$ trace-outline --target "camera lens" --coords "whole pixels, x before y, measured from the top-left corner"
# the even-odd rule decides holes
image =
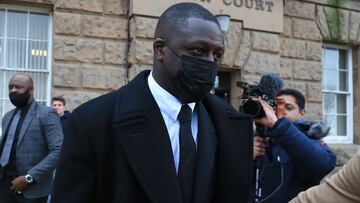
[[[260,102],[252,100],[249,99],[249,100],[244,101],[242,105],[242,112],[245,114],[252,116],[254,118],[260,118],[265,116],[265,113]]]

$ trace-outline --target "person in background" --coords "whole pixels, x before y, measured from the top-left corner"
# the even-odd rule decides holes
[[[0,141],[0,203],[45,203],[50,192],[53,182],[53,172],[57,165],[61,149],[63,137],[63,133],[58,115],[54,109],[50,107],[44,106],[35,101],[34,97],[34,87],[33,80],[29,75],[22,73],[18,73],[13,76],[10,81],[8,86],[9,90],[9,97],[12,104],[16,107],[4,115],[2,122],[2,127],[3,131]]]
[[[62,128],[63,129],[64,129],[64,125],[66,120],[67,120],[70,115],[70,112],[66,110],[65,111],[66,101],[62,96],[52,97],[52,108],[53,106],[56,110],[58,115],[59,115]]]
[[[360,202],[360,150],[358,150],[349,161],[345,164],[341,170],[334,174],[329,178],[319,185],[310,188],[304,192],[299,193],[297,197],[290,201],[290,203],[356,203]]]
[[[259,200],[263,202],[284,203],[289,201],[300,192],[319,183],[321,179],[334,169],[336,162],[336,156],[322,140],[320,139],[328,134],[330,128],[321,122],[309,121],[302,120],[305,114],[305,99],[302,93],[294,89],[282,89],[277,94],[277,99],[284,101],[284,117],[278,118],[271,106],[262,100],[259,100],[263,107],[266,115],[263,118],[255,119],[255,122],[267,127],[267,131],[265,133],[265,137],[257,136],[254,137],[254,151],[253,158],[262,160],[259,182],[261,189],[261,197]]]

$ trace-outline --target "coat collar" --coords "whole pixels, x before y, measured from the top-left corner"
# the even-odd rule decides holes
[[[123,148],[136,177],[150,199],[154,202],[181,202],[181,194],[175,169],[169,136],[159,108],[150,92],[147,82],[148,70],[141,73],[117,94],[117,104],[122,104],[116,106],[113,119],[113,132],[117,143]],[[214,163],[216,147],[216,141],[214,129],[204,107],[199,104],[199,148],[198,155],[199,159],[197,168],[195,186],[194,202],[203,202],[203,198],[206,193],[211,176]]]
[[[198,140],[196,174],[195,187],[195,192],[193,196],[193,202],[205,202],[206,197],[206,193],[208,192],[210,182],[214,171],[217,143],[215,129],[213,124],[210,118],[210,116],[207,112],[203,104],[200,102],[198,105],[198,115],[199,115],[198,119],[199,125]]]
[[[19,138],[17,144],[18,147],[25,134],[30,124],[36,113],[37,106],[37,102],[34,100],[33,100],[30,105],[29,109],[28,109],[25,117],[19,134]],[[12,109],[12,110],[8,112],[4,118],[2,129],[2,136],[0,137],[3,138],[7,127],[8,126],[10,121],[11,121],[12,116],[14,113],[16,109]],[[0,142],[1,143],[2,141],[3,140],[1,138]]]
[[[13,109],[11,110],[6,114],[5,115],[2,122],[2,133],[1,140],[2,140],[8,127],[12,117],[14,114],[16,109]]]

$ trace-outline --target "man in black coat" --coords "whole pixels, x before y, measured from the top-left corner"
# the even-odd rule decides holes
[[[145,71],[136,76],[129,84],[116,91],[92,100],[74,110],[66,125],[65,138],[52,196],[55,203],[100,203],[121,202],[132,203],[139,202],[166,203],[247,202],[251,193],[252,155],[252,122],[250,118],[242,116],[228,104],[209,93],[213,86],[218,67],[218,60],[222,57],[224,50],[224,42],[222,33],[216,19],[209,11],[194,3],[180,3],[172,6],[163,13],[156,28],[153,47],[154,53],[154,64],[152,72]],[[191,119],[182,119],[186,113]]]

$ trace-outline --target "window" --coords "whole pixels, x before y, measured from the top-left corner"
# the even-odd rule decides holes
[[[30,8],[24,8],[0,4],[0,89],[0,113],[1,119],[4,115],[4,114],[14,107],[9,100],[8,95],[8,83],[13,74],[20,72],[24,72],[32,76],[35,84],[35,99],[44,104],[49,104],[50,90],[51,50],[51,36],[52,32],[51,15],[47,12]]]
[[[326,123],[331,126],[330,134],[324,139],[328,142],[337,143],[352,143],[353,139],[353,105],[352,82],[352,52],[350,48],[346,47],[326,45],[323,49],[323,81],[322,85],[323,93],[323,118]]]

